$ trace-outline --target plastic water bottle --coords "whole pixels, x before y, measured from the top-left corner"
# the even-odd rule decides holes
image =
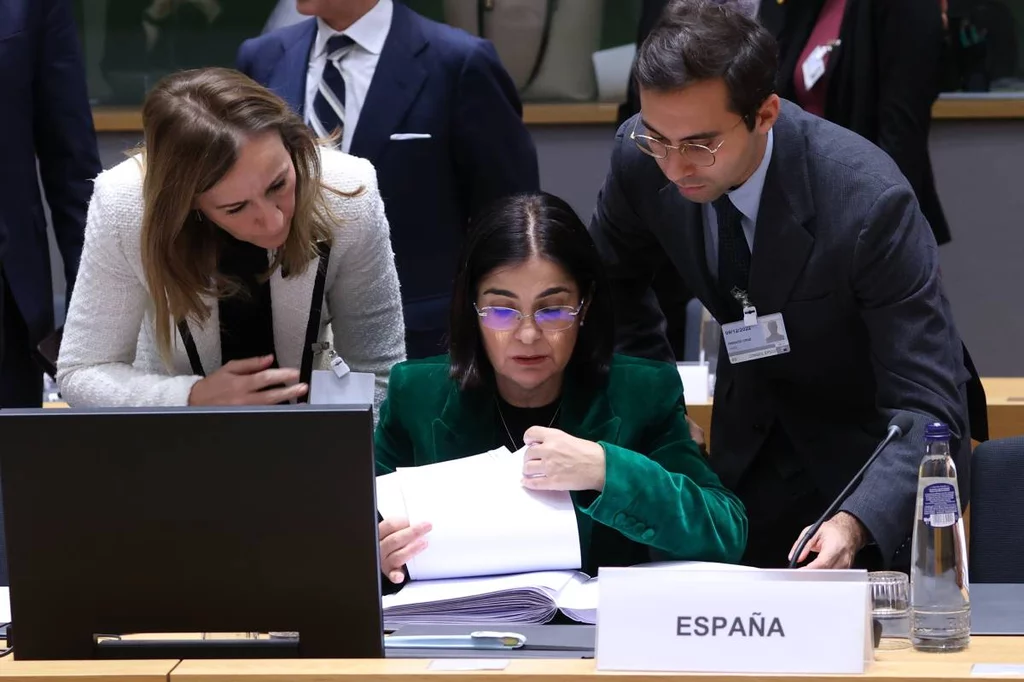
[[[924,651],[956,651],[966,648],[970,638],[970,610],[967,556],[956,469],[950,453],[948,427],[940,422],[926,426],[926,453],[920,465],[912,549],[911,584],[911,642],[916,649]]]

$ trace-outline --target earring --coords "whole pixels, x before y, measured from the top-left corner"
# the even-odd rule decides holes
[[[196,221],[201,223],[204,222],[204,218],[202,213],[199,209],[195,209],[195,217]]]

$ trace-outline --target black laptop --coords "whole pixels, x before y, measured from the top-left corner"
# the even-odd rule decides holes
[[[87,411],[65,410],[0,411],[0,454],[12,608],[11,641],[16,659],[275,657],[359,658],[383,656],[371,410],[317,406],[279,406],[263,408],[174,408]],[[231,632],[299,632],[298,639],[142,641],[101,636],[134,633],[227,633]]]

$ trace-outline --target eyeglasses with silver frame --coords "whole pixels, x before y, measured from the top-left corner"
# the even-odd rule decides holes
[[[630,138],[641,152],[658,159],[664,159],[668,157],[669,150],[675,150],[689,162],[701,167],[709,167],[714,165],[717,153],[725,143],[725,135],[714,147],[693,143],[682,143],[678,145],[670,145],[663,141],[645,134],[637,134],[637,128],[640,124],[640,117],[637,116],[630,134]],[[726,134],[735,129],[745,119],[741,118]]]
[[[572,327],[585,304],[585,300],[581,300],[577,307],[567,306],[548,306],[527,314],[513,308],[498,306],[487,306],[480,308],[474,302],[473,306],[483,325],[488,328],[497,331],[511,331],[518,328],[525,318],[532,318],[536,326],[543,331],[561,331]]]

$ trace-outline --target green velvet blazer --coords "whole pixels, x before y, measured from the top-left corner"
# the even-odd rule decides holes
[[[599,443],[606,452],[606,482],[604,490],[572,492],[580,534],[583,570],[595,576],[598,567],[634,565],[655,559],[738,562],[746,546],[747,520],[742,503],[720,483],[689,434],[681,383],[676,368],[671,364],[615,355],[606,386],[597,390],[581,388],[567,377],[557,420],[552,426],[577,437]],[[388,473],[399,467],[429,464],[483,453],[505,444],[493,388],[461,390],[450,377],[447,355],[401,363],[391,369],[387,399],[381,406],[374,440],[378,474]]]

